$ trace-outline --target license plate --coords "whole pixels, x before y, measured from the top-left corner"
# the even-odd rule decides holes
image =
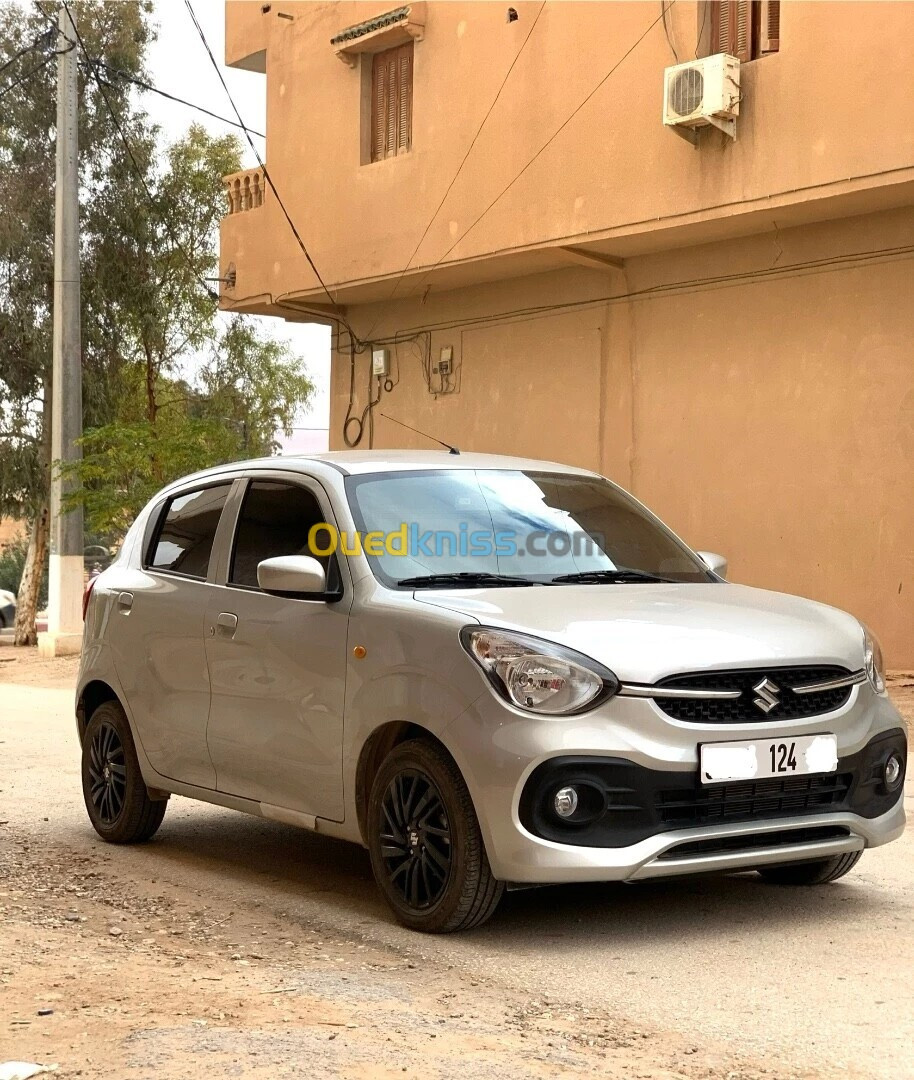
[[[704,744],[700,745],[700,774],[703,785],[730,781],[829,773],[837,770],[837,738],[832,734],[815,735],[746,741]]]

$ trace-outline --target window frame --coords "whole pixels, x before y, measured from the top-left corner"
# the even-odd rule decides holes
[[[711,7],[708,43],[709,55],[724,53],[737,57],[741,63],[749,63],[767,56],[777,54],[780,50],[780,22],[781,6],[778,0],[705,0]],[[740,55],[740,50],[733,48],[723,48],[720,41],[722,8],[727,7],[730,27],[734,27],[738,24],[739,8],[744,5],[748,22],[748,37],[745,55]],[[777,25],[778,35],[774,37],[770,32],[773,21]]]
[[[308,474],[266,471],[248,474],[238,479],[231,496],[231,519],[227,534],[225,546],[215,583],[223,588],[306,603],[337,603],[344,599],[348,592],[348,564],[346,558],[337,553],[331,556],[337,568],[338,589],[312,594],[287,594],[269,593],[259,587],[232,582],[230,578],[245,499],[252,483],[259,482],[298,486],[309,492],[316,500],[326,522],[339,528],[329,495],[318,479]],[[343,565],[347,566],[345,575]]]
[[[206,482],[191,485],[169,493],[156,506],[150,515],[144,534],[140,565],[144,572],[205,584],[212,582],[220,556],[220,539],[233,494],[235,478],[231,476],[221,476]],[[171,506],[176,499],[211,489],[217,487],[226,487],[226,495],[214,533],[205,577],[153,565],[151,559],[158,544]]]
[[[365,127],[363,131],[363,164],[376,164],[397,159],[411,153],[413,145],[413,127],[415,75],[415,42],[411,40],[375,52],[362,54],[369,61],[363,87],[363,100],[365,107],[362,114]],[[378,119],[375,102],[378,65],[382,58],[408,51],[409,55],[408,129],[405,146],[401,147],[399,137],[400,92],[399,73],[399,58],[397,62],[396,87],[396,150],[376,157],[376,123]],[[389,109],[390,97],[389,90],[387,100]]]

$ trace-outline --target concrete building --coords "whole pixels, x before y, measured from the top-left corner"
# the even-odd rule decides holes
[[[343,318],[334,335],[330,445],[429,446],[428,442],[388,421],[383,413],[468,449],[547,457],[599,469],[650,505],[693,546],[726,553],[734,580],[806,595],[847,608],[874,626],[894,667],[914,666],[914,146],[911,3],[677,3],[662,16],[658,3],[415,3],[393,8],[380,3],[232,2],[226,8],[226,63],[267,74],[267,167],[323,281],[319,281],[258,169],[226,179],[230,206],[222,234],[223,306],[295,320]],[[665,67],[722,50],[741,58],[736,140],[709,125],[690,142],[662,123]],[[371,375],[372,346],[389,349],[389,376]]]

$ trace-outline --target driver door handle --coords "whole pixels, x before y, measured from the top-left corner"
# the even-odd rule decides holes
[[[218,615],[216,622],[216,626],[212,629],[212,633],[217,633],[221,637],[233,639],[238,623],[237,615],[227,612],[223,612]]]
[[[130,592],[119,592],[117,599],[118,610],[123,614],[129,614],[134,600],[134,595]]]

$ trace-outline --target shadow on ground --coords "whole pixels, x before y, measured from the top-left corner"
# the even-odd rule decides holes
[[[618,883],[555,886],[508,892],[494,920],[465,936],[478,944],[524,952],[548,941],[552,950],[564,941],[576,948],[589,943],[616,944],[622,949],[669,943],[692,949],[722,941],[737,941],[745,930],[772,932],[789,925],[791,936],[821,927],[824,921],[840,936],[842,923],[859,925],[861,919],[886,913],[893,900],[879,888],[863,887],[853,873],[844,881],[817,888],[782,888],[764,884],[755,873],[673,879],[629,885]],[[358,846],[220,808],[174,799],[160,831],[150,844],[131,850],[131,859],[140,858],[151,879],[165,863],[213,886],[214,891],[254,895],[273,906],[294,912],[296,899],[308,898],[327,903],[356,923],[393,921],[373,882],[367,853]]]

